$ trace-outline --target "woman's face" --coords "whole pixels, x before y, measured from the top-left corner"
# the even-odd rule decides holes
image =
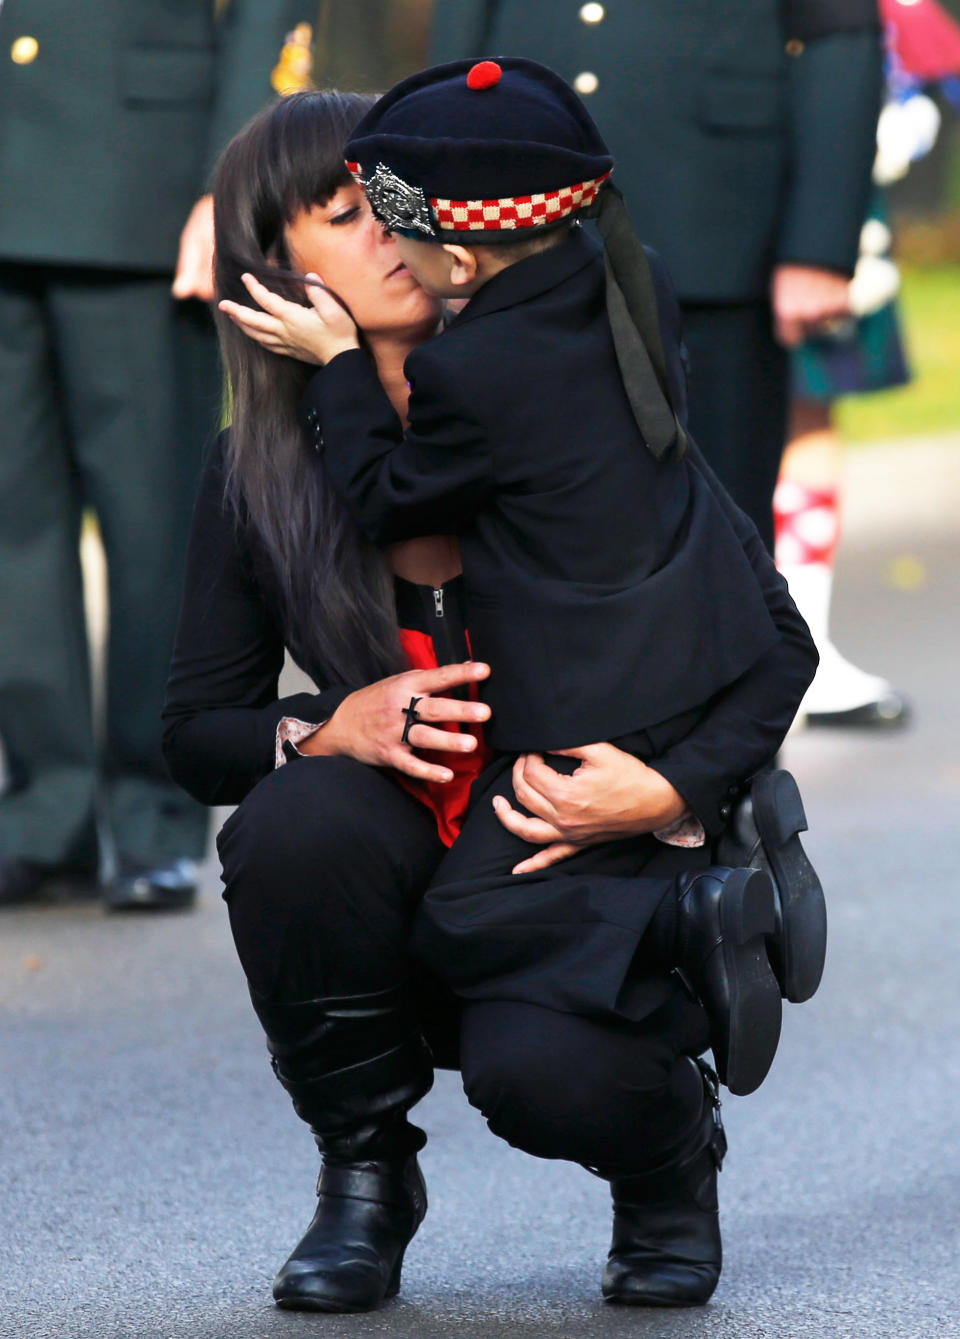
[[[425,293],[402,262],[395,240],[376,221],[360,185],[353,183],[340,187],[328,202],[299,212],[284,230],[291,265],[301,273],[315,272],[347,305],[360,329],[368,335],[414,331],[431,334],[440,316],[438,301]]]

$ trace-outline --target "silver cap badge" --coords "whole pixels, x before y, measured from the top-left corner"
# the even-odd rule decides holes
[[[437,236],[437,232],[426,196],[421,188],[409,184],[380,162],[371,176],[359,178],[375,215],[384,226],[391,230],[402,231],[417,230],[432,238]]]

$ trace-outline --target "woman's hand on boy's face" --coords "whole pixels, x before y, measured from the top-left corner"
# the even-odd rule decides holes
[[[324,365],[342,352],[360,347],[357,327],[351,316],[319,283],[319,277],[312,274],[306,277],[316,281],[305,288],[311,304],[306,306],[288,300],[273,292],[249,273],[241,278],[250,294],[263,310],[259,311],[228,300],[220,301],[219,307],[245,334],[273,352],[317,365]]]
[[[498,818],[509,831],[542,849],[513,868],[514,875],[541,870],[591,845],[654,831],[671,823],[688,811],[686,803],[664,776],[631,755],[606,742],[555,752],[580,759],[580,765],[572,775],[558,774],[539,754],[523,754],[514,764],[513,781],[516,798],[533,816],[521,814],[502,796],[493,801]]]

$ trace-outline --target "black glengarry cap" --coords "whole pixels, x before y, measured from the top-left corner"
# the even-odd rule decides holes
[[[400,82],[378,101],[357,127],[346,148],[348,166],[364,187],[379,219],[392,230],[420,240],[485,242],[518,240],[530,231],[556,226],[592,204],[613,168],[613,158],[580,98],[558,74],[535,61],[519,58],[459,61],[428,69]]]

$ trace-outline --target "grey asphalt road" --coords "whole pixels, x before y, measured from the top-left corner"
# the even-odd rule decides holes
[[[624,1336],[759,1339],[927,1339],[956,1335],[960,1275],[959,1047],[960,742],[959,538],[936,525],[920,533],[856,531],[841,564],[835,626],[844,651],[908,689],[916,702],[916,727],[887,735],[811,732],[790,739],[786,759],[802,783],[812,828],[808,845],[828,888],[832,938],[825,982],[814,1002],[787,1010],[781,1050],[769,1080],[755,1096],[724,1103],[731,1150],[721,1181],[726,1264],[714,1301],[703,1311],[653,1314],[606,1308],[597,1286],[610,1231],[606,1187],[576,1167],[533,1161],[499,1143],[467,1105],[454,1076],[443,1075],[419,1111],[431,1137],[424,1159],[432,1210],[408,1254],[402,1297],[369,1317],[318,1317],[276,1312],[269,1298],[271,1276],[311,1216],[316,1153],[271,1074],[234,957],[212,866],[196,914],[160,919],[105,918],[95,907],[39,907],[0,914],[0,1335],[5,1339],[296,1339],[314,1335],[440,1339],[564,1339]]]

